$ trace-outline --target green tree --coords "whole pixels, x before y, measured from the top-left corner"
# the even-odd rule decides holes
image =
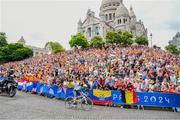
[[[164,48],[166,49],[166,50],[173,54],[180,54],[180,50],[178,50],[177,46],[172,44],[170,44]]]
[[[121,44],[125,46],[130,45],[134,44],[133,43],[133,39],[132,41],[133,36],[132,33],[128,32],[129,31],[125,31],[121,33],[121,41],[122,39]]]
[[[50,41],[52,42],[47,42],[45,45],[45,49],[47,46],[47,45],[51,44],[50,45],[52,49],[52,53],[56,53],[55,54],[59,52],[64,52],[65,50],[62,45],[58,42],[54,42]]]
[[[126,31],[122,32],[116,32],[110,31],[112,32],[108,32],[106,35],[106,43],[114,44],[112,43],[121,44],[125,46],[134,44],[133,43],[133,39],[132,41],[133,36],[130,32]]]
[[[116,34],[117,36],[116,32],[111,31],[107,33],[106,36],[106,43],[110,43],[111,44],[115,43],[116,39]]]
[[[107,33],[106,36],[106,43],[113,44],[114,43],[121,44],[122,41],[121,36],[121,32],[117,32],[111,31]]]
[[[22,60],[30,57],[33,56],[33,52],[30,48],[22,47],[24,48],[20,48],[16,50],[11,54],[12,60]]]
[[[71,40],[69,42],[71,48],[76,47],[87,48],[89,45],[89,43],[87,39],[83,34],[79,33],[78,34],[71,36]]]
[[[13,61],[22,60],[30,57],[34,54],[33,53],[32,49],[25,47],[22,45],[18,43],[11,43],[13,44],[9,44],[5,46],[0,47],[0,62],[6,62]]]
[[[102,48],[103,47],[105,43],[102,38],[103,37],[98,36],[94,36],[91,41],[90,44],[91,47],[100,48]]]
[[[0,47],[3,46],[7,45],[7,39],[6,41],[7,36],[6,38],[6,33],[2,32],[0,32]]]
[[[137,37],[135,40],[136,43],[140,45],[148,45],[148,41],[146,37],[142,35],[142,36]]]

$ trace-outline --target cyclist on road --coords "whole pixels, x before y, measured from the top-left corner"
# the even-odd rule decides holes
[[[73,94],[74,92],[74,97],[77,98],[77,96],[81,95],[81,93],[83,90],[83,83],[79,82],[80,81],[75,81],[74,85],[74,89]]]

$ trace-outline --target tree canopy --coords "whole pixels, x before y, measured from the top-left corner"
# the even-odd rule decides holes
[[[6,33],[2,32],[0,32],[0,47],[4,46],[8,44],[6,39],[7,37],[6,38]]]
[[[135,39],[135,42],[140,45],[148,45],[149,43],[148,44],[148,39],[144,36],[143,35],[138,37]]]
[[[173,54],[180,54],[180,50],[178,49],[176,45],[170,44],[164,48],[169,52]]]
[[[132,33],[128,32],[129,31],[125,31],[121,33],[122,44],[121,42],[121,44],[126,46],[127,45],[132,45],[133,43],[133,39],[132,41],[133,36]]]
[[[91,41],[90,44],[91,47],[98,48],[102,48],[103,47],[105,43],[102,38],[103,37],[98,36],[94,36]]]
[[[114,43],[118,43],[116,44],[121,43],[121,32],[115,32],[111,31],[107,33],[106,36],[106,43],[113,44]]]
[[[106,36],[106,43],[115,44],[113,43],[124,45],[129,45],[133,44],[133,39],[132,41],[133,36],[130,32],[126,31],[121,32],[117,32],[111,31],[112,32],[108,32]]]
[[[78,34],[71,36],[71,40],[69,42],[71,48],[76,47],[87,48],[89,45],[89,43],[87,39],[83,34],[79,33]]]
[[[45,49],[49,43],[50,44],[52,49],[52,53],[64,52],[65,51],[65,47],[64,49],[63,46],[58,42],[54,42],[50,41],[52,42],[47,42],[45,45]]]
[[[0,47],[0,62],[5,62],[16,61],[25,59],[30,57],[33,56],[33,53],[32,49],[25,47],[21,44],[17,43],[12,43],[10,44],[9,44],[5,46]]]

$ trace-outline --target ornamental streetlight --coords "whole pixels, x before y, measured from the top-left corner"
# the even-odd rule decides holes
[[[151,36],[150,40],[151,38],[151,49],[152,47],[152,33],[150,33],[150,38]]]

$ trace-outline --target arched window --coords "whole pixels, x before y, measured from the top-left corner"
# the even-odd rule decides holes
[[[113,13],[113,20],[115,20],[115,13]]]
[[[95,34],[98,35],[99,35],[99,29],[98,25],[95,29]]]
[[[126,20],[126,19],[123,19],[125,24]]]
[[[110,12],[109,16],[109,20],[112,20],[112,14]]]
[[[88,36],[91,37],[91,28],[88,28],[87,33],[88,31]]]
[[[106,22],[108,19],[108,15],[106,13],[105,18]]]
[[[121,19],[118,19],[118,24],[121,24]]]

